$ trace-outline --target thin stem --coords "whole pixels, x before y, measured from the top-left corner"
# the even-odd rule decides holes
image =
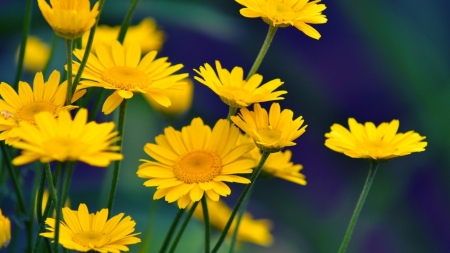
[[[147,221],[147,226],[145,234],[145,238],[142,241],[139,251],[139,253],[145,253],[149,252],[149,251],[153,228],[154,228],[154,224],[155,216],[157,208],[159,202],[157,201],[152,201],[151,204],[149,213]]]
[[[42,203],[45,185],[46,179],[45,169],[41,169],[41,178],[36,199],[37,199],[36,208],[36,213],[38,224],[40,224],[44,222],[43,219],[42,207]]]
[[[111,216],[114,200],[119,177],[120,171],[121,160],[117,160],[114,164],[113,178],[112,180],[109,198],[108,203],[108,208],[109,212],[108,214],[108,218]],[[118,122],[118,128],[119,136],[121,137],[117,142],[117,146],[119,146],[119,149],[122,150],[122,143],[124,130],[124,126],[126,113],[126,109],[128,100],[124,99],[121,104],[120,107],[119,117]]]
[[[74,93],[78,84],[80,80],[90,54],[90,53],[94,39],[95,32],[98,25],[98,22],[100,18],[105,1],[106,0],[99,0],[99,9],[98,7],[99,12],[98,16],[97,16],[95,25],[91,28],[87,43],[83,57],[83,58],[80,63],[80,65],[74,80],[72,90],[72,94]]]
[[[73,40],[69,39],[66,39],[66,50],[67,70],[67,88],[66,105],[70,105],[71,103],[72,98],[73,94],[72,85],[73,80],[72,77],[72,50]]]
[[[24,27],[22,31],[22,38],[21,42],[19,55],[18,60],[18,68],[16,74],[14,85],[16,85],[13,87],[18,87],[18,83],[19,83],[23,68],[23,63],[25,54],[26,46],[30,28],[30,24],[32,11],[32,4],[33,0],[28,0],[26,6],[26,8],[24,18]]]
[[[251,177],[250,180],[251,181],[244,189],[244,190],[240,196],[230,216],[226,225],[223,230],[221,235],[218,241],[215,246],[211,252],[218,252],[230,228],[236,214],[247,195],[247,194],[253,186],[256,180],[260,173],[265,162],[270,154],[270,152],[264,151],[262,154],[261,158],[258,165],[253,172]]]
[[[34,178],[32,194],[31,201],[31,210],[29,214],[30,228],[29,232],[27,230],[28,236],[27,234],[28,243],[28,247],[27,252],[31,252],[32,248],[31,249],[33,242],[34,220],[38,215],[34,213],[34,206],[35,208],[36,204],[38,201],[37,197],[35,197],[37,192],[40,187],[41,184],[39,182],[43,183],[42,182],[42,173],[39,177],[37,174],[38,169],[33,172],[35,173]],[[41,202],[42,200],[42,195],[41,197]],[[44,179],[44,183],[45,185],[45,181]]]
[[[130,7],[122,23],[118,36],[117,40],[122,44],[125,38],[126,33],[128,28],[130,24],[131,18],[134,11],[139,0],[132,0]]]
[[[103,94],[106,89],[100,89],[97,95],[97,97],[94,101],[94,107],[93,105],[92,110],[89,116],[89,120],[94,120],[98,110],[100,106],[100,101],[103,101]]]
[[[202,207],[204,219],[205,229],[205,253],[209,253],[210,249],[210,223],[208,210],[207,201],[207,197],[205,193],[201,200],[202,202]]]
[[[69,184],[71,171],[70,172],[71,163],[67,162],[64,162],[62,166],[63,168],[62,178],[63,179],[59,180],[58,186],[58,190],[60,194],[60,196],[55,203],[56,203],[55,208],[56,214],[54,236],[54,251],[57,253],[59,249],[59,235],[60,229],[61,211],[63,203],[64,195],[64,191],[65,191],[67,187],[65,186]]]
[[[235,115],[238,108],[230,106],[229,108],[229,112],[227,117],[228,121],[232,122],[231,121],[231,116],[234,116]]]
[[[166,236],[162,246],[159,252],[160,253],[164,253],[169,245],[171,239],[174,233],[179,221],[181,218],[184,212],[184,209],[179,209],[174,220],[173,221],[169,230]]]
[[[370,165],[369,173],[367,177],[362,191],[354,211],[349,224],[343,240],[340,247],[338,252],[340,253],[344,253],[347,247],[358,218],[366,198],[370,189],[372,183],[379,164],[379,163],[374,160],[371,160]]]
[[[236,224],[234,229],[230,245],[229,253],[233,253],[236,242],[240,224],[244,215],[245,211],[254,188],[251,188],[247,194],[247,196],[244,200],[241,206],[238,211],[239,211]]]
[[[256,59],[255,60],[247,76],[246,80],[248,81],[251,76],[255,74],[259,67],[268,49],[277,30],[277,27],[276,27],[269,25],[269,29],[263,44]]]
[[[184,231],[197,206],[199,202],[200,201],[196,201],[192,206],[189,211],[174,241],[169,251],[169,253],[173,253],[175,250],[178,243],[181,238]]]
[[[53,57],[57,43],[59,36],[57,36],[54,32],[53,40],[52,38],[52,43],[49,56],[47,61],[42,71],[44,76],[48,75],[47,74],[48,69],[51,61],[52,56]]]

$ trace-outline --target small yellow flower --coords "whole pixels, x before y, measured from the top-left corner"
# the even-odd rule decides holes
[[[177,131],[171,127],[166,127],[164,135],[160,135],[155,138],[156,144],[147,143],[143,150],[156,161],[152,161],[141,159],[142,163],[137,172],[138,177],[150,179],[143,184],[148,187],[158,186],[153,199],[160,199],[164,197],[167,202],[171,203],[177,201],[179,208],[184,208],[192,201],[199,201],[205,193],[211,200],[218,201],[220,196],[228,196],[232,190],[223,182],[234,182],[246,184],[251,183],[248,179],[235,174],[251,173],[254,160],[243,156],[255,147],[253,143],[244,143],[236,145],[240,134],[238,128],[231,126],[227,120],[223,119],[219,120],[212,129],[203,123],[202,118],[194,118],[189,126],[183,127],[181,131]]]
[[[319,39],[321,36],[319,32],[308,24],[323,24],[327,22],[326,16],[322,13],[327,7],[323,4],[317,4],[322,0],[316,0],[312,1],[306,0],[237,0],[235,1],[246,7],[240,10],[241,15],[248,18],[256,18],[261,17],[263,21],[272,26],[279,27],[295,26],[298,29],[303,32],[308,36],[315,39]]]
[[[0,140],[5,140],[6,144],[10,145],[18,139],[12,130],[20,126],[25,122],[34,125],[35,121],[34,116],[38,113],[46,111],[57,117],[61,111],[67,110],[71,110],[77,107],[71,105],[65,106],[67,91],[67,80],[60,84],[60,73],[55,70],[51,74],[47,82],[44,81],[43,73],[39,72],[35,75],[33,86],[34,91],[27,82],[19,82],[19,90],[18,95],[10,85],[4,82],[0,83],[0,94],[2,98],[0,101],[0,131],[4,131],[0,135]],[[85,94],[86,90],[78,90],[72,98],[72,103]]]
[[[126,245],[139,243],[141,240],[135,236],[141,233],[134,233],[136,222],[132,220],[130,216],[123,217],[125,213],[121,213],[109,219],[108,218],[108,209],[104,208],[96,213],[90,213],[85,204],[80,204],[77,211],[69,208],[63,208],[62,211],[64,221],[60,221],[60,227],[59,242],[64,248],[81,252],[88,252],[92,251],[106,253],[118,253],[122,251],[130,251]],[[52,218],[47,218],[45,222],[48,226],[47,231],[39,234],[44,237],[54,239],[55,233],[54,234],[56,220]]]
[[[273,240],[270,230],[272,227],[272,221],[265,219],[261,219],[255,220],[249,212],[245,212],[241,220],[237,235],[237,242],[241,242],[245,241],[268,247],[272,244]],[[227,223],[232,211],[223,201],[213,201],[209,199],[207,200],[208,212],[211,226],[223,232],[223,230]],[[202,205],[198,205],[193,214],[193,216],[200,220],[203,220],[203,212]],[[236,225],[236,218],[228,231],[227,237],[231,237],[234,232]]]
[[[25,124],[16,130],[15,132],[21,140],[12,144],[14,148],[23,149],[22,154],[12,160],[12,163],[17,166],[33,162],[39,160],[44,163],[53,161],[66,162],[81,161],[93,166],[104,167],[108,167],[111,161],[123,159],[123,155],[119,153],[113,152],[119,150],[119,146],[111,146],[119,139],[117,130],[114,133],[114,122],[101,123],[91,122],[87,123],[87,117],[88,113],[86,109],[80,109],[73,120],[68,111],[62,111],[56,120],[51,113],[45,112],[35,115],[36,126]]]
[[[11,227],[10,220],[2,214],[2,210],[0,208],[0,249],[4,248],[5,247],[9,244],[11,237]]]
[[[50,47],[38,38],[34,36],[29,36],[27,40],[24,58],[23,67],[27,71],[35,73],[35,72],[42,71],[49,59],[50,53]]]
[[[99,3],[97,1],[91,11],[90,6],[90,0],[50,0],[51,7],[45,0],[38,0],[38,5],[45,19],[57,35],[65,39],[75,39],[81,37],[84,32],[92,28],[96,21],[96,18],[98,14]]]
[[[255,103],[278,100],[283,100],[284,98],[280,96],[288,92],[284,90],[274,92],[274,90],[281,86],[284,83],[279,79],[274,79],[262,85],[260,85],[263,79],[262,75],[256,74],[252,75],[247,82],[243,76],[243,69],[240,67],[234,67],[232,71],[230,72],[222,67],[219,61],[216,61],[217,74],[211,66],[207,63],[199,68],[199,70],[194,70],[200,77],[195,76],[194,79],[210,88],[213,91],[221,98],[223,102],[232,107],[239,108],[243,108]]]
[[[363,158],[381,161],[411,154],[411,153],[424,151],[428,143],[421,141],[426,138],[413,131],[409,131],[405,133],[397,133],[399,126],[399,120],[392,120],[390,123],[384,122],[377,127],[371,122],[366,122],[364,125],[359,123],[353,118],[348,118],[349,130],[339,124],[332,124],[330,132],[325,134],[326,139],[325,146],[337,152],[339,152],[353,158]]]
[[[138,25],[134,26],[129,26],[124,41],[124,45],[128,45],[130,43],[137,43],[141,46],[142,53],[147,53],[151,51],[155,50],[159,51],[163,45],[164,39],[164,33],[158,29],[155,21],[151,18],[147,17],[141,21]],[[116,26],[112,27],[105,25],[99,25],[96,29],[93,44],[90,52],[95,52],[96,45],[104,43],[111,45],[112,41],[117,40],[118,35],[120,30],[120,26]],[[88,31],[83,35],[82,40],[82,45],[84,49],[86,47],[90,31]]]
[[[171,105],[171,101],[162,91],[172,88],[175,85],[180,83],[179,81],[187,77],[188,73],[180,74],[173,74],[184,66],[181,64],[171,66],[166,57],[155,59],[158,51],[152,51],[144,56],[141,61],[141,50],[139,45],[135,43],[123,46],[117,41],[113,41],[111,45],[103,44],[97,46],[96,55],[92,54],[89,57],[86,66],[82,75],[83,81],[81,81],[80,88],[95,87],[100,87],[115,90],[106,100],[101,111],[106,114],[110,114],[120,105],[123,100],[132,98],[135,92],[143,93],[148,95],[158,103],[166,107]],[[74,54],[80,61],[83,57],[85,50],[75,50]],[[80,63],[74,61],[73,68],[74,75],[79,70]]]
[[[188,111],[192,103],[194,86],[192,81],[188,78],[182,80],[182,82],[177,85],[175,85],[170,89],[163,90],[162,93],[168,97],[171,101],[171,105],[167,107],[163,106],[152,99],[150,95],[144,94],[144,96],[153,108],[163,114],[169,117],[175,117]]]
[[[271,105],[269,113],[256,102],[254,105],[254,111],[250,111],[246,108],[241,108],[238,116],[231,116],[231,120],[242,130],[252,138],[259,149],[272,153],[280,151],[283,147],[297,145],[293,141],[303,134],[307,126],[301,127],[304,121],[301,115],[293,121],[293,112],[285,108],[282,112],[278,103],[274,103]]]

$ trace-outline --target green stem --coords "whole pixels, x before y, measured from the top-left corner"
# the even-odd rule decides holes
[[[250,180],[251,181],[244,189],[244,190],[238,200],[230,216],[226,225],[223,230],[221,235],[218,241],[215,246],[211,252],[218,252],[230,228],[235,216],[241,205],[244,201],[248,193],[253,186],[256,181],[256,180],[260,173],[265,162],[270,154],[270,152],[264,151],[258,165],[253,172],[251,177]]]
[[[178,243],[181,238],[183,233],[189,222],[189,221],[193,214],[199,202],[200,201],[196,201],[192,206],[189,211],[174,241],[169,251],[169,253],[173,253],[175,250]]]
[[[201,200],[202,202],[202,207],[204,219],[205,229],[205,253],[209,253],[210,249],[210,223],[208,210],[207,201],[207,197],[205,193]]]
[[[78,70],[73,83],[72,92],[73,94],[76,90],[76,88],[80,80],[90,54],[90,53],[94,39],[96,29],[98,25],[98,22],[100,18],[105,1],[106,0],[99,0],[99,9],[98,7],[99,13],[97,17],[95,25],[91,28],[84,54]]]
[[[94,120],[100,107],[100,101],[103,101],[103,94],[106,89],[100,89],[100,90],[97,95],[97,97],[94,101],[94,105],[90,114],[89,115],[89,120]]]
[[[129,27],[131,18],[134,11],[139,0],[132,0],[130,7],[122,23],[118,36],[117,40],[122,44],[123,44],[126,34],[128,27]]]
[[[28,36],[30,28],[31,17],[32,11],[32,4],[33,0],[28,0],[26,6],[24,22],[24,27],[22,31],[22,38],[21,42],[19,55],[18,60],[18,69],[16,75],[14,84],[15,86],[13,87],[18,87],[18,83],[19,83],[23,68],[23,64],[25,53]]]
[[[255,60],[252,67],[251,67],[250,71],[247,76],[246,80],[248,81],[251,76],[255,74],[259,67],[268,49],[277,30],[277,27],[276,27],[269,25],[269,29],[263,44],[256,59]]]
[[[66,105],[70,105],[71,103],[72,98],[73,94],[72,85],[73,80],[72,77],[72,48],[73,40],[69,39],[66,39],[66,50],[67,70],[67,88]]]
[[[251,188],[247,194],[247,196],[244,200],[241,206],[238,211],[239,211],[236,224],[235,226],[231,240],[230,246],[229,253],[233,253],[237,239],[238,232],[239,228],[241,222],[250,198],[254,188]]]
[[[108,215],[108,219],[111,215],[117,186],[119,177],[120,171],[121,160],[117,160],[114,164],[113,178],[112,181],[111,186],[108,203],[108,208],[109,212]],[[118,130],[120,138],[117,143],[117,147],[118,145],[119,147],[122,152],[122,145],[124,130],[124,126],[126,113],[126,109],[128,101],[129,100],[125,99],[121,102],[119,115],[118,124]]]
[[[235,115],[238,108],[234,107],[229,106],[231,107],[229,107],[229,112],[227,117],[228,121],[232,122],[231,121],[231,116],[234,116]]]
[[[172,223],[170,228],[167,234],[166,235],[165,239],[159,253],[164,253],[169,245],[171,239],[174,233],[179,221],[181,218],[184,212],[184,209],[179,209],[175,218]]]
[[[67,187],[65,186],[69,184],[71,171],[70,172],[71,163],[67,162],[63,162],[63,166],[62,164],[63,169],[62,178],[58,183],[58,189],[60,196],[56,201],[55,209],[56,213],[55,225],[54,236],[54,252],[58,253],[59,247],[59,234],[60,230],[61,212],[64,196],[64,191],[65,191]]]
[[[38,194],[36,194],[41,185],[39,182],[43,183],[42,182],[42,173],[39,177],[37,174],[38,169],[33,172],[35,173],[34,178],[32,194],[31,201],[31,210],[29,214],[30,228],[31,228],[28,232],[27,230],[28,236],[28,243],[28,247],[27,252],[31,252],[33,243],[33,239],[34,223],[35,217],[37,217],[37,214],[35,214],[34,209],[38,200],[36,196]],[[42,200],[42,195],[41,197],[41,202]],[[45,180],[44,183],[45,185]]]
[[[57,43],[59,36],[57,36],[54,32],[53,40],[52,38],[52,43],[49,56],[47,61],[42,71],[44,76],[48,75],[47,74],[48,69],[52,58],[54,54]]]
[[[36,213],[38,224],[45,222],[43,219],[42,207],[42,203],[45,185],[46,179],[45,174],[45,170],[43,169],[41,169],[41,178],[40,183],[37,194],[36,199],[37,199],[36,208]]]
[[[152,232],[154,227],[154,223],[157,207],[159,202],[157,201],[152,201],[151,203],[149,215],[147,221],[147,226],[145,234],[145,238],[142,241],[139,251],[139,253],[145,253],[149,252],[150,248],[150,244],[152,235]]]
[[[340,247],[338,252],[340,253],[344,253],[347,247],[358,218],[366,198],[370,189],[372,183],[379,164],[376,160],[371,160],[370,166],[369,173],[367,177],[362,191],[354,211],[349,224],[343,240]]]

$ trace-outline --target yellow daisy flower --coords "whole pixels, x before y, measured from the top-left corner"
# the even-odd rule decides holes
[[[50,47],[38,38],[34,36],[28,36],[25,52],[24,58],[23,67],[27,71],[35,73],[35,72],[42,71],[49,59],[50,53]],[[18,56],[19,51],[18,49],[17,56]]]
[[[35,121],[34,116],[38,113],[45,111],[51,113],[53,117],[57,117],[61,111],[71,110],[77,107],[71,105],[65,106],[67,91],[67,80],[60,84],[60,73],[55,70],[51,74],[47,82],[44,81],[43,73],[39,72],[35,75],[33,86],[34,91],[27,82],[19,82],[19,90],[18,94],[10,85],[4,82],[0,83],[0,94],[2,98],[0,101],[0,131],[4,131],[0,135],[0,141],[5,140],[6,144],[10,145],[19,139],[11,131],[20,126],[25,122],[34,125]],[[83,90],[78,90],[72,98],[72,103],[79,99],[87,91]]]
[[[81,88],[92,87],[99,87],[115,90],[113,94],[108,97],[103,105],[102,111],[106,114],[110,114],[120,105],[123,100],[133,97],[134,92],[138,92],[146,94],[150,96],[158,103],[166,107],[171,105],[171,100],[162,92],[166,89],[172,88],[180,80],[187,77],[188,73],[172,75],[177,71],[181,69],[184,65],[180,64],[171,66],[166,57],[155,59],[158,51],[150,51],[141,61],[141,50],[139,45],[135,43],[123,46],[117,41],[113,41],[111,45],[103,44],[96,46],[96,55],[92,54],[89,57],[86,66],[82,75]],[[74,50],[74,55],[81,60],[85,50]],[[73,74],[79,70],[80,63],[74,61],[73,68]]]
[[[142,53],[147,53],[153,50],[159,51],[163,45],[164,39],[164,33],[158,29],[155,21],[151,18],[147,17],[142,20],[138,25],[134,26],[129,26],[124,41],[124,45],[128,45],[130,43],[137,43],[141,46]],[[96,29],[94,39],[91,50],[91,52],[95,52],[95,46],[103,43],[110,44],[117,39],[120,30],[120,26],[116,26],[112,27],[105,25],[99,25]],[[82,37],[82,45],[84,49],[86,47],[90,32],[88,30]]]
[[[240,10],[241,15],[248,18],[257,18],[261,17],[263,21],[274,27],[281,27],[294,26],[308,36],[315,39],[319,39],[321,36],[319,32],[308,24],[323,24],[327,22],[326,16],[322,13],[327,7],[323,4],[318,4],[322,0],[316,0],[312,1],[306,0],[237,0],[235,1],[246,7]]]
[[[43,112],[35,116],[36,126],[25,124],[19,128],[15,132],[21,140],[12,144],[14,148],[23,149],[22,154],[12,160],[12,163],[17,166],[33,162],[39,160],[44,163],[54,161],[64,162],[67,161],[81,161],[93,166],[104,167],[108,167],[111,161],[123,159],[123,155],[119,153],[113,152],[119,150],[119,146],[110,146],[120,138],[117,131],[113,132],[114,126],[114,122],[100,123],[92,122],[86,123],[88,114],[87,110],[83,108],[78,111],[73,121],[68,111],[62,111],[56,120],[51,113]]]
[[[90,0],[50,0],[51,7],[45,0],[38,0],[38,5],[45,19],[57,35],[65,39],[75,39],[81,37],[84,32],[92,28],[96,21],[96,18],[99,13],[98,9],[100,4],[97,1],[91,11],[90,6]]]
[[[293,141],[303,134],[307,126],[301,127],[304,121],[301,116],[292,121],[293,113],[291,110],[285,109],[282,112],[278,103],[274,103],[271,105],[269,113],[257,103],[255,103],[253,112],[248,110],[247,108],[241,108],[238,116],[231,116],[230,119],[242,130],[252,138],[259,149],[272,153],[280,151],[283,147],[297,145]]]
[[[60,221],[60,227],[59,242],[64,248],[81,252],[85,252],[92,251],[106,253],[118,253],[122,251],[130,251],[126,245],[139,243],[141,240],[135,236],[141,233],[134,233],[136,222],[132,220],[130,216],[123,217],[125,213],[121,213],[109,219],[108,218],[108,209],[104,208],[96,213],[89,213],[87,206],[84,204],[80,204],[77,211],[66,207],[62,211],[64,221]],[[49,227],[47,227],[48,232],[39,233],[44,237],[54,239],[55,235],[54,231],[55,229],[56,220],[52,218],[47,218],[45,222]]]
[[[2,210],[0,208],[0,249],[4,248],[5,247],[9,244],[11,237],[11,224],[9,219],[2,214]]]
[[[230,74],[229,70],[223,69],[219,61],[216,61],[217,74],[211,66],[207,63],[199,68],[199,70],[193,70],[202,77],[195,76],[194,79],[210,88],[213,91],[222,99],[222,101],[231,107],[238,108],[246,107],[254,103],[278,100],[283,100],[284,98],[280,96],[288,92],[284,90],[274,92],[274,90],[281,86],[284,83],[279,79],[274,79],[260,86],[263,78],[262,75],[256,74],[252,75],[247,82],[243,76],[243,69],[240,67],[234,67]]]
[[[163,106],[152,99],[151,95],[144,94],[144,96],[151,106],[156,110],[165,115],[169,117],[175,117],[188,111],[191,106],[193,98],[193,91],[194,87],[193,82],[188,78],[184,78],[182,82],[170,89],[163,90],[162,93],[168,97],[171,101],[171,105],[167,107]]]
[[[399,120],[392,120],[390,123],[384,122],[377,127],[371,122],[366,122],[364,125],[359,123],[353,118],[348,119],[349,130],[339,124],[332,124],[330,132],[325,134],[326,139],[325,146],[337,152],[339,152],[353,158],[362,158],[382,161],[401,156],[409,155],[411,153],[424,151],[428,143],[421,141],[426,138],[413,131],[409,131],[405,133],[397,133],[399,126]]]
[[[202,118],[194,118],[189,126],[183,127],[181,131],[177,131],[171,127],[165,128],[165,135],[160,135],[155,138],[156,144],[147,143],[144,148],[145,152],[157,161],[152,161],[141,159],[144,163],[140,165],[136,175],[141,178],[150,178],[143,184],[148,187],[157,186],[153,199],[159,199],[163,197],[169,203],[177,201],[179,208],[184,208],[192,201],[199,201],[205,192],[211,200],[218,201],[220,196],[228,196],[232,190],[223,182],[234,182],[246,184],[251,183],[248,179],[234,174],[251,173],[254,163],[252,159],[242,156],[254,148],[253,143],[244,143],[236,145],[240,133],[238,128],[231,126],[227,120],[223,119],[219,120],[212,129],[203,123]]]
[[[273,238],[270,232],[272,225],[272,221],[265,219],[261,219],[255,220],[249,212],[245,212],[241,220],[237,235],[237,243],[245,241],[257,244],[263,246],[270,246],[273,242]],[[208,212],[211,226],[221,231],[225,228],[232,211],[223,201],[212,201],[207,199]],[[203,212],[202,205],[198,205],[193,214],[193,216],[200,220],[203,220]],[[237,220],[235,219],[231,226],[227,235],[230,239],[234,232]]]

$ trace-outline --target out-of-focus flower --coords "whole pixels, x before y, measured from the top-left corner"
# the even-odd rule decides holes
[[[38,5],[45,19],[57,35],[63,38],[72,40],[81,37],[85,31],[90,30],[95,23],[98,13],[99,4],[97,1],[91,10],[90,8],[90,0],[50,0],[51,7],[45,0],[38,0]]]
[[[371,122],[366,122],[364,125],[359,123],[353,118],[348,119],[349,130],[339,124],[332,124],[330,132],[325,134],[326,139],[325,146],[337,152],[339,152],[353,158],[361,158],[381,161],[411,154],[411,153],[424,151],[428,143],[423,141],[426,138],[413,131],[409,131],[405,133],[397,133],[399,126],[399,120],[392,120],[390,123],[384,122],[377,127]]]
[[[158,29],[155,21],[151,18],[147,17],[142,20],[138,25],[133,26],[129,26],[124,40],[124,45],[128,45],[130,43],[137,43],[140,45],[142,53],[147,53],[154,50],[159,51],[164,43],[164,33]],[[112,27],[105,25],[99,25],[96,29],[93,44],[91,50],[93,52],[95,52],[95,46],[103,43],[111,45],[112,41],[117,40],[120,29],[120,26],[116,26]],[[82,40],[82,45],[84,49],[86,47],[89,35],[89,31],[83,35]]]
[[[199,68],[199,70],[194,70],[200,77],[195,76],[194,79],[207,86],[219,96],[223,102],[232,107],[239,108],[246,107],[254,103],[285,99],[280,96],[288,92],[284,90],[274,91],[284,83],[279,79],[275,79],[261,85],[263,79],[262,75],[256,74],[252,75],[247,82],[243,76],[243,69],[240,67],[234,67],[232,71],[230,72],[222,67],[219,61],[216,61],[217,74],[211,66],[207,63]]]
[[[170,89],[163,90],[162,93],[170,99],[171,105],[167,107],[163,106],[152,99],[150,95],[144,94],[144,96],[153,108],[163,114],[169,117],[175,117],[188,111],[191,106],[193,98],[193,92],[194,86],[192,81],[188,78],[183,79],[181,83],[177,85],[175,85]]]
[[[271,105],[269,113],[257,103],[254,103],[254,111],[250,111],[246,108],[241,108],[238,116],[231,116],[230,119],[242,130],[247,134],[254,139],[256,146],[260,149],[272,153],[280,151],[283,147],[297,145],[293,141],[303,134],[307,126],[306,125],[302,127],[304,121],[301,115],[293,121],[293,112],[287,108],[281,111],[279,103],[274,103]]]
[[[136,222],[132,220],[130,216],[123,217],[125,213],[121,213],[109,219],[108,218],[108,209],[104,208],[96,213],[89,213],[87,206],[81,203],[76,211],[66,207],[62,209],[62,213],[64,221],[60,222],[59,242],[64,248],[81,252],[89,252],[91,251],[109,253],[119,253],[122,251],[130,251],[126,245],[139,243],[141,240],[135,236],[141,233],[134,233]],[[52,218],[47,218],[45,222],[48,226],[47,231],[39,234],[44,237],[54,239],[55,235],[55,228],[56,220]]]
[[[23,65],[24,69],[30,72],[35,73],[35,72],[42,71],[49,59],[50,54],[50,50],[49,46],[42,41],[37,37],[33,36],[29,36],[27,40],[25,52]]]
[[[185,208],[191,201],[196,202],[203,197],[204,193],[214,201],[218,201],[220,196],[228,196],[232,190],[223,182],[234,182],[246,184],[251,183],[248,179],[235,174],[251,173],[254,161],[244,155],[255,147],[253,143],[243,143],[236,145],[240,134],[239,129],[224,119],[219,120],[212,129],[203,123],[202,118],[194,118],[189,126],[183,127],[180,132],[171,127],[165,128],[164,135],[160,135],[155,138],[156,144],[147,143],[143,150],[156,161],[152,161],[141,159],[142,163],[137,172],[138,177],[150,179],[143,184],[148,187],[157,186],[153,199],[159,199],[163,197],[169,203],[177,201],[179,208]]]
[[[315,39],[319,39],[321,36],[319,32],[308,24],[323,24],[327,22],[326,16],[322,13],[327,7],[323,4],[317,4],[322,0],[316,0],[312,1],[306,0],[237,0],[235,1],[246,7],[240,10],[241,15],[248,18],[257,18],[261,17],[263,21],[274,27],[281,27],[294,26],[308,36]]]
[[[83,81],[79,84],[80,88],[95,87],[100,87],[115,90],[106,100],[103,105],[102,110],[105,114],[110,114],[122,103],[123,99],[128,99],[132,98],[135,92],[143,93],[148,95],[158,103],[166,107],[171,105],[171,101],[162,91],[172,88],[181,80],[187,77],[188,73],[178,74],[173,74],[182,68],[183,64],[172,65],[167,61],[167,57],[156,59],[157,51],[152,51],[144,56],[141,61],[141,50],[139,45],[135,43],[123,46],[117,41],[113,41],[111,45],[103,44],[97,46],[96,55],[92,54],[89,57],[85,68],[82,75]],[[74,54],[80,61],[83,57],[85,50],[75,50]],[[80,63],[74,61],[73,66],[73,74],[79,70]]]
[[[245,212],[241,220],[237,235],[237,242],[241,242],[245,241],[257,244],[263,246],[270,246],[273,241],[273,237],[270,232],[272,225],[272,221],[265,219],[261,219],[255,220],[249,212]],[[207,200],[208,212],[211,226],[221,231],[225,228],[232,211],[223,201],[213,201],[209,199]],[[203,212],[202,205],[198,205],[193,214],[193,216],[200,220],[203,220]],[[228,232],[227,236],[231,237],[235,229],[237,220],[235,219]]]
[[[11,237],[11,227],[10,220],[2,214],[2,210],[0,208],[0,249],[4,248],[5,247],[9,244]]]

